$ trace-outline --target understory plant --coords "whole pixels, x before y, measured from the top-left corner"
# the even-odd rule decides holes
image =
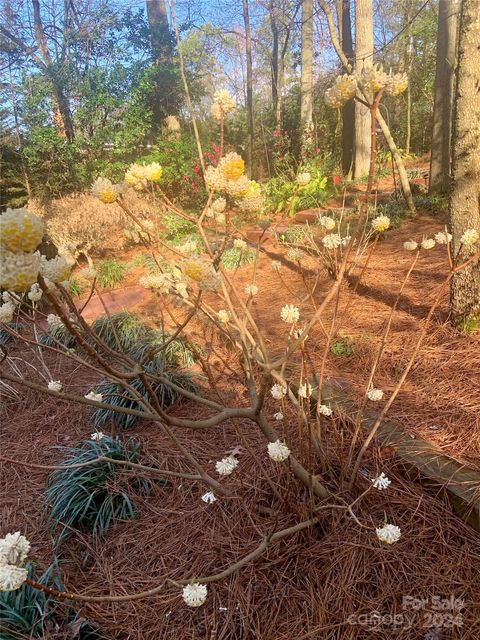
[[[375,143],[365,197],[353,222],[344,215],[320,217],[298,241],[277,244],[266,223],[253,243],[236,227],[231,211],[262,212],[265,206],[263,190],[246,176],[244,159],[235,152],[224,153],[223,123],[235,104],[227,92],[217,91],[212,111],[220,127],[220,160],[203,171],[208,194],[202,209],[192,214],[171,201],[162,189],[162,167],[157,163],[131,165],[124,177],[129,188],[151,191],[170,214],[189,226],[201,240],[178,242],[178,235],[150,241],[148,248],[157,269],[141,276],[140,284],[151,292],[153,318],[162,331],[160,341],[134,323],[122,339],[118,319],[107,314],[100,323],[88,325],[62,286],[60,263],[40,262],[34,252],[44,234],[41,219],[23,210],[2,214],[5,275],[0,283],[9,293],[0,310],[5,330],[20,339],[34,362],[26,364],[23,377],[8,352],[1,363],[2,380],[52,396],[52,401],[86,405],[96,410],[150,421],[182,462],[180,471],[141,463],[141,473],[180,480],[183,485],[202,487],[204,503],[218,502],[227,514],[231,500],[244,507],[259,540],[223,567],[206,563],[203,576],[193,575],[190,566],[180,568],[175,579],[168,575],[151,576],[155,586],[127,594],[109,584],[109,593],[95,595],[95,602],[117,602],[178,589],[188,607],[204,605],[214,582],[223,580],[263,554],[269,546],[316,525],[325,517],[337,528],[356,527],[368,545],[402,545],[412,521],[406,519],[392,506],[386,511],[375,504],[375,491],[398,491],[369,453],[381,426],[412,369],[435,312],[454,274],[479,257],[479,230],[465,229],[459,246],[454,249],[449,229],[439,229],[434,237],[412,238],[400,249],[406,257],[404,272],[362,379],[357,379],[358,396],[348,422],[326,383],[328,358],[338,351],[338,308],[349,308],[350,298],[361,283],[380,238],[388,232],[391,220],[385,214],[370,216]],[[95,531],[134,514],[134,506],[123,483],[147,491],[147,480],[138,480],[139,447],[96,432],[94,440],[82,443],[54,473],[47,494],[51,507],[51,519],[60,523],[64,537],[68,527],[86,525]],[[394,313],[415,265],[443,247],[449,268],[435,293],[422,327],[406,350],[396,379],[387,393],[378,382]],[[44,345],[34,337],[44,315],[35,305],[43,297],[53,309],[49,324],[63,325],[75,343],[75,351],[47,347],[68,364],[104,376],[106,387],[90,389],[68,380],[45,380]],[[341,76],[325,99],[337,109],[361,89],[372,115],[372,136],[376,133],[374,113],[387,86],[393,96],[404,87],[404,76],[392,76],[375,67],[360,78]],[[28,540],[0,540],[0,550],[9,547],[0,571],[4,588],[14,591],[25,581],[24,565]],[[169,351],[179,339],[194,352],[197,389],[167,376]],[[117,208],[142,231],[142,221],[125,201],[125,187],[99,177],[91,190],[104,204]],[[241,253],[254,248],[255,258],[241,270],[227,270],[222,264],[223,253],[232,247]],[[244,498],[252,484],[261,484],[269,509],[247,508]],[[212,460],[190,436],[196,431],[205,432],[217,455]],[[158,386],[184,400],[173,412],[158,393]],[[18,336],[8,323],[17,316],[31,327],[30,336]],[[239,443],[226,454],[221,443],[227,433],[235,433]],[[24,291],[31,302],[29,315],[17,302]],[[205,332],[201,350],[193,342],[201,324]],[[88,602],[92,595],[69,592],[69,599]],[[306,187],[313,177],[298,173],[296,184]],[[357,510],[369,494],[368,510],[360,517]],[[266,289],[266,278],[277,285]],[[227,341],[231,348],[227,354],[222,347]]]

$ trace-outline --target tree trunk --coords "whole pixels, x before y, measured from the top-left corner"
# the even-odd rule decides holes
[[[355,68],[358,73],[363,69],[373,66],[373,23],[372,0],[355,0]],[[370,112],[368,108],[356,101],[355,106],[355,144],[354,177],[357,178],[364,176],[368,173],[370,157],[371,142],[370,133]]]
[[[35,36],[37,47],[40,52],[43,59],[44,67],[45,72],[53,86],[53,92],[51,98],[52,102],[53,120],[57,131],[59,135],[66,138],[68,142],[72,142],[74,138],[74,131],[69,101],[66,95],[62,80],[57,71],[53,69],[52,62],[42,22],[40,8],[39,0],[32,0]]]
[[[251,29],[250,25],[249,8],[248,0],[242,0],[243,15],[245,30],[246,73],[246,96],[248,135],[248,143],[247,170],[250,177],[252,174],[253,150],[254,146],[254,124],[253,101],[253,73],[252,52]]]
[[[406,72],[409,79],[407,87],[406,96],[407,103],[406,126],[405,153],[409,154],[411,145],[411,124],[412,102],[411,83],[412,85],[411,77],[413,65],[414,49],[414,45],[411,18],[411,6],[409,2],[406,9],[405,19],[408,26],[408,32],[406,52]]]
[[[455,80],[455,69],[457,30],[457,18],[458,4],[457,0],[439,0],[435,87],[431,152],[430,177],[429,192],[447,192],[450,185],[451,161],[451,146],[452,108]]]
[[[150,41],[153,55],[156,64],[169,63],[172,61],[172,46],[165,0],[147,0],[146,5],[149,28]]]
[[[474,229],[480,233],[480,37],[480,0],[462,0],[460,23],[457,75],[457,85],[455,96],[452,144],[453,148],[452,189],[450,201],[450,219],[453,238],[453,250],[455,255],[460,251],[461,243],[460,238],[466,229]],[[465,268],[456,273],[452,279],[451,292],[451,308],[456,324],[480,317],[480,257]],[[461,247],[460,263],[480,250],[480,241],[474,245]]]
[[[302,157],[306,158],[313,142],[313,0],[303,0],[302,7],[301,48],[301,95],[300,114],[301,136],[301,149]]]
[[[272,102],[273,112],[277,114],[278,100],[279,78],[279,31],[275,11],[275,7],[272,2],[269,6],[269,12],[272,35],[272,53],[271,60]]]
[[[354,152],[355,124],[355,102],[351,100],[346,103],[342,109],[342,167],[344,176],[350,178],[353,170]],[[353,64],[353,47],[351,23],[350,8],[350,0],[341,0],[341,29],[341,41],[342,49],[349,63]]]

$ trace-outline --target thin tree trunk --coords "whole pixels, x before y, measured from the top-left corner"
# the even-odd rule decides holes
[[[452,113],[455,79],[455,67],[458,21],[457,17],[458,9],[458,0],[439,0],[436,67],[433,124],[432,133],[430,175],[430,181],[429,188],[430,192],[447,192],[450,186]]]
[[[302,7],[301,50],[301,97],[300,114],[301,136],[301,145],[302,157],[305,158],[311,148],[313,140],[313,0],[303,0]]]
[[[272,2],[269,6],[269,12],[272,35],[272,46],[271,67],[272,79],[271,77],[272,85],[272,103],[273,111],[276,115],[278,106],[279,76],[279,31],[275,11],[275,7]]]
[[[411,18],[410,13],[411,5],[408,4],[405,17],[408,24],[408,32],[406,52],[406,72],[409,79],[411,79],[413,65],[414,44],[413,39],[412,25],[410,21]],[[411,80],[408,83],[406,94],[407,105],[406,122],[406,129],[405,150],[408,155],[410,153],[411,141],[411,121],[412,105]]]
[[[373,65],[373,23],[372,0],[355,0],[355,68],[357,73]],[[356,101],[355,108],[355,146],[354,177],[358,178],[367,175],[369,166],[371,142],[370,133],[370,113],[368,108]],[[370,101],[374,96],[369,96]]]
[[[250,177],[252,174],[253,151],[254,145],[254,123],[253,100],[253,74],[252,51],[251,31],[248,0],[242,0],[242,5],[245,33],[246,72],[246,95],[248,138],[248,143],[247,170]]]
[[[355,127],[355,105],[354,101],[349,101],[342,107],[342,164],[343,174],[349,179],[353,173],[354,151]],[[351,65],[353,62],[353,47],[350,8],[350,0],[341,0],[341,41],[343,53]]]
[[[462,0],[460,23],[457,76],[457,85],[455,97],[453,127],[453,152],[452,189],[450,201],[450,217],[454,255],[461,251],[459,260],[463,261],[480,250],[480,241],[472,246],[461,246],[461,237],[466,229],[474,229],[480,234],[480,134],[479,130],[480,116],[480,0]],[[475,319],[480,320],[480,259],[477,258],[473,263],[453,276],[451,287],[451,305],[454,321],[458,323]]]

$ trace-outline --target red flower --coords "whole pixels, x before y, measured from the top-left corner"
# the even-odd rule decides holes
[[[274,137],[278,137],[280,135],[280,131],[277,129],[273,131],[273,135]]]
[[[332,176],[332,181],[333,185],[338,185],[340,183],[341,179],[339,175],[336,175]]]

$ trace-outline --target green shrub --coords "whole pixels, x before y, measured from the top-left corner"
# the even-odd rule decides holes
[[[85,288],[85,287],[77,277],[73,276],[68,280],[67,289],[69,293],[72,297],[77,297],[81,295]]]
[[[125,265],[114,259],[108,259],[98,262],[98,283],[103,288],[109,288],[114,286],[123,280],[125,272]]]
[[[179,244],[187,238],[187,237],[195,234],[197,230],[194,224],[185,219],[173,214],[166,214],[162,219],[162,224],[166,227],[167,231],[163,234],[165,239],[175,245]]]
[[[332,354],[338,357],[349,356],[354,352],[354,348],[350,340],[346,339],[345,340],[339,339],[330,346],[330,350]]]
[[[46,492],[46,498],[49,509],[49,521],[52,526],[60,526],[57,542],[62,542],[74,529],[83,528],[97,534],[108,528],[115,522],[134,518],[136,513],[135,504],[131,495],[140,492],[147,493],[151,488],[151,482],[127,471],[124,467],[108,462],[101,461],[87,466],[56,471],[50,476]],[[117,438],[105,436],[100,441],[86,440],[75,447],[64,449],[67,455],[60,465],[66,466],[89,462],[101,456],[133,462],[140,462],[140,444],[132,439],[124,443]]]
[[[170,338],[169,334],[165,334],[161,331],[151,330],[145,337],[141,339],[132,346],[129,351],[129,355],[136,361],[141,362],[147,357],[146,363],[148,367],[153,367],[157,370],[161,370],[166,364],[173,365],[180,367],[191,367],[194,363],[194,359],[192,351],[184,340],[178,338],[170,342],[164,350],[157,350],[162,344]]]
[[[223,268],[227,270],[231,270],[252,263],[255,258],[256,252],[250,249],[243,250],[233,247],[225,250],[222,254],[220,262]]]

